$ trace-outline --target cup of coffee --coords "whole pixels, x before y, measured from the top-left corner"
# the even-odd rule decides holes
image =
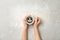
[[[34,22],[34,17],[33,16],[29,16],[26,18],[26,22],[28,25],[32,25]]]

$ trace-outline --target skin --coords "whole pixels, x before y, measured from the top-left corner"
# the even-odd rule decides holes
[[[40,21],[39,17],[36,17],[34,25],[34,28],[35,40],[41,40],[41,39],[38,28],[40,23]]]
[[[35,19],[34,25],[33,23],[34,29],[35,40],[41,40],[41,38],[39,32],[38,27],[40,23],[40,19],[41,18],[37,17]],[[22,40],[28,40],[28,29],[29,27],[27,23],[26,24],[26,20],[27,16],[23,19],[24,26],[23,31]]]

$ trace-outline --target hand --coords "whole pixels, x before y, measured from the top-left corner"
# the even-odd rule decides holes
[[[24,28],[24,29],[28,29],[28,23],[27,25],[26,20],[27,16],[25,16],[23,20]]]
[[[40,18],[38,17],[35,18],[34,27],[38,27],[40,23]]]

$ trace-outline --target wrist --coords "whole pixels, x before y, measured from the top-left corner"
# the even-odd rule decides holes
[[[24,30],[28,30],[28,26],[24,26]]]
[[[35,26],[34,25],[34,29],[39,27]]]

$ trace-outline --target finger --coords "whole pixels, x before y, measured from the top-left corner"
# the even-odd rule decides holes
[[[23,20],[23,23],[27,22],[26,21],[27,16],[25,16]]]
[[[38,25],[40,23],[40,19],[41,18],[37,17]]]
[[[37,22],[37,16],[35,19],[35,22]]]
[[[35,17],[34,24],[36,23],[36,19]]]
[[[25,22],[28,16],[25,16],[24,18]]]
[[[25,20],[23,18],[23,22],[25,25]]]

